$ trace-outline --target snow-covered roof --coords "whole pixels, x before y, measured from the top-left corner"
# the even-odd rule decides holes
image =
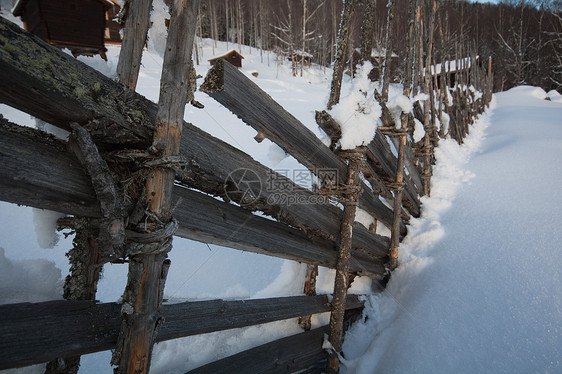
[[[221,55],[212,57],[209,59],[207,60],[209,61],[225,58],[233,54],[237,55],[240,59],[244,59],[244,58],[240,53],[233,49]]]
[[[452,60],[450,61],[445,62],[445,70],[449,69],[447,70],[450,72],[456,72],[461,67],[457,68],[457,62],[456,60]],[[468,57],[464,57],[466,58],[459,60],[459,61],[462,67],[463,59],[464,61],[465,67],[470,67],[471,61],[472,60]],[[441,74],[442,68],[442,64],[437,64],[436,67],[437,74]],[[431,71],[433,75],[435,72],[434,66],[431,66]]]

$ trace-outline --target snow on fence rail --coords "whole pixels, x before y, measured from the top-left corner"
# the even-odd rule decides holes
[[[177,236],[302,262],[314,266],[336,268],[342,211],[322,194],[299,187],[292,181],[257,162],[243,152],[184,121],[180,149],[180,162],[175,164],[176,182],[173,193],[178,199],[174,214],[179,226]],[[154,158],[143,150],[150,145],[158,106],[0,18],[0,78],[6,88],[0,91],[0,101],[66,130],[75,122],[86,128],[103,157],[122,184],[122,195],[140,194],[134,181]],[[100,208],[90,177],[66,143],[39,131],[19,126],[0,119],[0,200],[58,211],[80,217],[89,217],[89,224],[95,224]],[[5,338],[0,346],[0,369],[14,367],[112,348],[116,341],[121,317],[118,305],[74,300],[48,303],[1,305],[0,331]],[[210,70],[202,89],[266,137],[275,142],[314,173],[323,170],[335,171],[335,178],[328,181],[336,186],[345,185],[349,166],[335,151],[322,143],[303,125],[235,68],[219,62]],[[412,113],[409,117],[410,141],[405,151],[404,192],[398,213],[392,211],[398,162],[391,148],[398,147],[394,120],[384,102],[377,96],[383,109],[382,125],[367,148],[358,206],[389,228],[398,216],[400,236],[405,235],[407,218],[420,215],[420,200],[428,174],[419,167],[422,160],[439,140],[433,137],[429,148],[413,141],[412,133],[416,119]],[[325,296],[306,296],[238,302],[214,301],[163,306],[160,311],[166,318],[156,340],[161,340],[330,311],[331,306]],[[276,367],[283,372],[307,368],[325,358],[322,348],[322,328],[252,349],[210,365],[207,369],[239,367],[243,361],[248,372],[255,370],[255,362],[273,372]],[[350,272],[380,280],[386,276],[390,239],[355,222],[353,229]],[[468,123],[485,107],[490,96],[476,97],[475,90],[458,86],[454,91],[454,106],[444,107],[451,119],[451,133],[459,142],[468,131]],[[271,178],[290,191],[296,201],[317,202],[311,205],[271,198],[282,191],[250,183],[235,183],[240,171],[253,173],[254,179],[263,182]],[[103,263],[89,262],[82,255],[70,255],[71,265],[87,266],[90,279],[81,279],[82,286],[95,288],[96,274]],[[317,112],[317,122],[334,141],[338,140],[338,124],[325,112]],[[75,320],[67,343],[54,344],[49,340],[56,326],[68,324]],[[472,79],[477,88],[492,91],[483,74]],[[355,296],[347,296],[346,309],[357,310],[362,305]],[[258,210],[270,215],[275,221],[254,215]],[[136,211],[133,203],[125,207],[131,215]],[[279,352],[271,351],[272,344],[279,348]],[[303,351],[302,346],[313,346],[310,350]],[[52,66],[65,66],[54,72]]]

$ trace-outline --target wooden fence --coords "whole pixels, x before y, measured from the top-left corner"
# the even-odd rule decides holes
[[[175,166],[177,186],[173,189],[177,200],[174,216],[179,226],[176,236],[335,269],[337,263],[342,210],[319,191],[308,190],[254,160],[243,152],[184,121],[179,160]],[[109,167],[123,197],[137,186],[133,182],[151,160],[145,150],[151,142],[157,108],[155,104],[0,18],[0,101],[70,132],[72,123],[85,126]],[[95,225],[101,211],[91,177],[65,142],[33,129],[23,127],[0,118],[0,200],[57,211],[85,219],[88,225]],[[0,369],[23,366],[115,348],[121,322],[121,306],[114,303],[97,304],[90,299],[0,305]],[[309,130],[236,68],[219,62],[209,72],[201,89],[263,135],[278,145],[318,176],[324,170],[334,171],[336,188],[346,184],[348,166],[337,150],[326,146]],[[398,160],[392,150],[399,144],[394,122],[383,101],[382,124],[373,140],[365,149],[367,162],[362,166],[363,179],[358,205],[390,230],[396,214],[399,219],[399,236],[406,235],[408,218],[420,215],[420,200],[429,176],[427,158],[439,141],[434,120],[426,126],[426,136],[432,136],[429,147],[409,141],[406,152],[401,211],[393,212]],[[191,302],[161,306],[163,323],[156,337],[158,341],[327,312],[333,307],[326,296],[300,296],[259,300]],[[327,359],[321,345],[327,326],[267,344],[199,368],[192,372],[291,372],[309,368],[311,372],[323,370],[322,361]],[[376,234],[376,225],[369,229],[356,222],[353,226],[352,249],[349,270],[353,275],[369,276],[377,282],[388,278],[390,238]],[[473,73],[471,84],[486,94],[481,98],[474,97],[473,91],[456,86],[454,105],[442,107],[451,118],[450,133],[460,142],[469,129],[468,125],[490,100],[490,79],[482,67],[480,73]],[[94,299],[96,277],[104,261],[124,261],[99,255],[98,259],[70,252],[71,278],[90,289],[89,298]],[[236,184],[228,177],[238,170],[251,171],[262,184],[273,177],[284,189],[264,188],[250,184]],[[335,143],[338,139],[338,126],[326,112],[317,112],[317,121]],[[357,296],[346,296],[347,319],[352,319],[361,311],[362,303]],[[316,204],[295,204],[287,200],[271,198],[288,192],[297,201],[316,201]],[[422,120],[421,108],[409,116],[410,134],[415,116]],[[78,237],[82,229],[77,219],[65,223],[76,227]],[[270,215],[275,221],[251,213],[258,210]],[[129,214],[134,214],[135,206],[131,203],[125,206]]]

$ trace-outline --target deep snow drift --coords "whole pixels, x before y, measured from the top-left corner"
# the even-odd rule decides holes
[[[448,140],[440,143],[432,186],[432,197],[424,200],[422,219],[415,220],[401,248],[400,263],[384,293],[373,298],[373,306],[366,323],[355,325],[347,336],[345,348],[350,373],[562,373],[562,236],[560,210],[562,199],[562,104],[555,101],[559,95],[552,93],[553,101],[545,101],[546,93],[539,88],[519,87],[496,95],[492,107],[472,129],[464,145],[460,148]]]

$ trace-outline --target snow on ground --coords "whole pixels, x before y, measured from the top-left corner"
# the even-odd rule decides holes
[[[433,197],[424,200],[423,217],[412,222],[410,233],[401,247],[400,265],[383,295],[371,295],[366,322],[357,324],[348,335],[344,348],[348,373],[403,372],[560,372],[561,321],[560,258],[560,220],[555,209],[560,206],[562,119],[560,94],[523,86],[495,96],[495,109],[482,117],[461,148],[449,140],[440,142],[432,187]],[[302,294],[304,266],[297,263],[176,238],[164,296],[171,301],[218,298],[259,298]],[[63,279],[69,271],[65,253],[73,240],[53,231],[52,213],[0,202],[0,303],[61,299]],[[314,110],[326,107],[331,70],[315,67],[304,71],[303,77],[292,77],[288,63],[281,64],[274,54],[242,46],[243,72],[318,136],[325,137],[314,122]],[[179,373],[258,344],[298,332],[296,319],[166,342],[155,345],[152,373]],[[256,132],[205,94],[197,91],[194,97],[206,106],[202,110],[187,105],[184,119],[251,155],[254,159],[291,177],[305,168],[268,140],[258,143],[253,139]],[[137,91],[157,102],[162,59],[157,48],[144,53]],[[98,290],[98,299],[103,302],[118,301],[126,282],[125,265],[106,265]],[[209,68],[208,59],[239,46],[199,39],[197,73],[204,76]],[[83,356],[80,373],[111,373],[109,351]],[[79,59],[114,78],[119,48],[110,46],[107,63],[97,57]],[[28,115],[0,104],[0,114],[21,125],[49,128]],[[330,293],[333,286],[333,271],[321,269],[318,281],[319,293]],[[370,280],[358,278],[351,291],[364,294],[370,292]],[[15,372],[43,373],[43,364]],[[353,91],[348,77],[344,78],[343,96]],[[401,95],[401,87],[391,85],[390,97]],[[328,323],[326,314],[314,318],[315,325]],[[360,216],[358,220],[368,225],[369,217]],[[158,33],[151,40],[158,41]]]
[[[401,248],[400,264],[383,294],[371,298],[372,305],[366,323],[355,325],[347,336],[344,348],[349,373],[562,373],[562,298],[561,259],[562,237],[560,211],[562,197],[562,103],[543,100],[548,96],[541,88],[519,87],[496,95],[491,110],[481,117],[461,148],[450,141],[441,142],[432,183],[432,197],[423,201],[422,218],[415,220]]]

